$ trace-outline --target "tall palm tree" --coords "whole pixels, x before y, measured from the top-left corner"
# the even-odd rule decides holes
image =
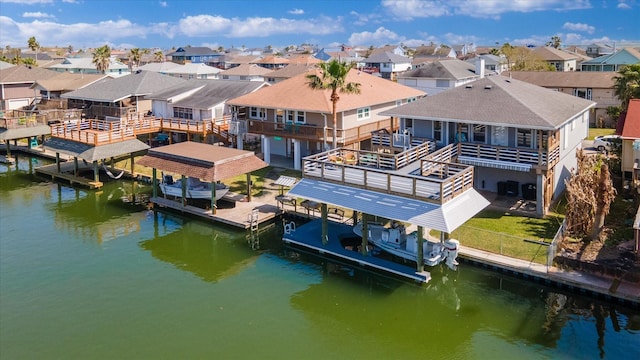
[[[164,62],[165,58],[164,53],[160,50],[159,50],[154,53],[154,61],[157,62]]]
[[[614,76],[614,93],[621,101],[622,110],[626,111],[630,99],[635,99],[640,98],[640,62],[639,64],[635,64],[623,66],[618,72],[618,76]]]
[[[138,67],[141,59],[142,54],[139,48],[132,48],[129,53],[129,61],[132,67],[135,65],[135,67]]]
[[[105,45],[96,49],[93,53],[93,58],[92,63],[95,64],[97,71],[104,74],[108,70],[110,63],[111,50],[109,46],[105,44]]]
[[[33,36],[28,39],[28,46],[31,50],[35,52],[35,65],[37,65],[37,61],[38,49],[40,48],[40,44],[37,42],[35,37]]]
[[[349,72],[355,65],[355,63],[348,64],[334,59],[327,63],[323,63],[319,64],[320,74],[309,74],[307,77],[309,87],[315,90],[330,90],[331,94],[330,99],[332,103],[333,142],[333,149],[337,148],[337,103],[340,98],[338,93],[355,94],[360,94],[360,83],[351,82],[347,82],[346,78]]]

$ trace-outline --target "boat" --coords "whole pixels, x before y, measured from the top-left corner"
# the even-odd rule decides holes
[[[202,181],[196,178],[191,177],[187,177],[186,198],[199,199],[211,199],[212,195],[212,183]],[[162,183],[158,184],[164,195],[168,195],[178,197],[182,197],[182,179],[174,180],[171,175],[164,175]],[[215,183],[215,199],[216,201],[223,197],[229,191],[229,187],[222,183]]]
[[[384,224],[368,223],[368,241],[377,248],[383,251],[411,261],[416,261],[417,257],[417,233],[413,232],[407,235],[405,226],[398,223],[392,222],[390,226],[385,226]],[[451,270],[456,270],[458,263],[456,259],[458,254],[459,241],[455,239],[449,239],[442,242],[434,242],[426,240],[423,241],[423,248],[424,264],[428,266],[434,266],[444,262]],[[362,238],[362,223],[358,222],[353,228],[353,233]]]

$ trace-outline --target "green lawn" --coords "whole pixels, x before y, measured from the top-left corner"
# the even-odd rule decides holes
[[[587,140],[592,140],[597,136],[606,135],[610,135],[615,134],[615,129],[607,128],[589,128],[589,134]]]
[[[487,251],[546,265],[547,259],[547,246],[529,241],[550,243],[555,235],[563,219],[561,215],[555,214],[550,215],[543,219],[533,218],[511,214],[507,212],[492,210],[484,210],[452,233],[450,237],[459,240],[465,246]],[[439,231],[431,231],[430,236],[440,237]]]

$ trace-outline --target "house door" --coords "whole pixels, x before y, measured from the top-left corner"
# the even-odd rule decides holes
[[[492,145],[503,146],[508,146],[508,128],[503,126],[492,126],[491,129],[491,143]]]

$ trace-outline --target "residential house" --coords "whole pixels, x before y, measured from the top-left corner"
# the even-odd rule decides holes
[[[106,75],[100,74],[59,73],[56,72],[54,77],[46,79],[36,80],[31,88],[35,90],[37,102],[37,110],[57,108],[58,109],[67,109],[67,100],[60,98],[62,94],[70,92],[89,85],[106,77]]]
[[[84,109],[85,117],[92,119],[109,120],[118,120],[131,114],[144,113],[151,111],[151,103],[146,97],[175,85],[183,83],[187,80],[160,74],[155,72],[139,70],[131,74],[117,78],[106,78],[79,89],[60,95],[64,99],[68,99],[68,108]]]
[[[62,62],[48,66],[47,68],[54,71],[87,74],[102,74],[97,69],[92,57],[71,57],[63,60]],[[109,58],[109,65],[107,69],[104,73],[109,76],[116,77],[127,75],[131,73],[128,66],[118,61],[114,58]]]
[[[312,74],[320,75],[320,70],[314,69],[310,72],[299,75],[246,95],[230,100],[228,103],[237,107],[238,121],[243,122],[247,132],[261,136],[262,152],[267,163],[271,163],[271,156],[281,156],[293,160],[293,168],[300,169],[302,157],[325,150],[333,143],[333,104],[330,99],[331,90],[312,90],[308,83],[307,75]],[[337,146],[357,149],[369,147],[373,132],[383,130],[392,131],[396,128],[388,116],[382,116],[378,113],[423,96],[424,92],[376,77],[355,69],[351,69],[345,81],[360,84],[360,94],[339,93],[340,98],[336,105],[336,120]]]
[[[431,62],[440,59],[456,59],[457,57],[456,51],[452,48],[444,46],[428,45],[430,46],[418,46],[415,51],[413,57],[415,61],[424,62]]]
[[[486,75],[500,74],[508,69],[508,64],[506,58],[503,56],[498,56],[491,54],[481,54],[468,58],[466,61],[475,65],[479,59],[484,60],[484,66]]]
[[[568,72],[538,71],[520,71],[522,72],[511,71],[502,75],[560,92],[586,99],[594,101],[596,103],[593,109],[589,114],[589,122],[591,126],[596,127],[611,126],[616,119],[610,119],[606,109],[611,106],[620,106],[622,102],[615,96],[614,87],[614,77],[618,74],[614,72],[584,72],[580,71]]]
[[[224,70],[218,74],[218,78],[225,80],[234,80],[253,81],[257,81],[261,82],[265,81],[266,75],[274,71],[263,67],[256,64],[241,64],[241,65],[225,70]]]
[[[371,69],[364,71],[370,72],[379,72],[382,78],[395,81],[398,74],[411,69],[412,65],[411,64],[412,60],[410,58],[390,52],[385,52],[383,53],[373,54],[364,59],[365,65],[365,69]]]
[[[200,63],[211,66],[216,67],[220,64],[223,54],[208,47],[192,47],[189,46],[185,47],[180,47],[174,51],[167,54],[166,56],[171,58],[171,61],[175,63],[182,64],[191,63],[200,64]]]
[[[201,63],[198,64],[194,63],[188,63],[176,66],[165,70],[164,74],[180,78],[187,79],[217,79],[219,74],[222,70],[216,67],[214,67]]]
[[[407,71],[398,75],[397,79],[397,83],[407,86],[426,92],[429,95],[434,95],[440,92],[457,87],[476,80],[480,78],[480,74],[476,74],[476,66],[467,62],[456,59],[442,59],[425,64],[421,67]]]
[[[620,134],[622,139],[621,168],[624,178],[633,180],[632,183],[640,192],[640,99],[631,99],[627,110],[623,119],[622,130]]]
[[[15,65],[4,61],[0,61],[0,70],[5,69],[7,68],[17,66]]]
[[[288,65],[296,65],[300,64],[305,65],[311,65],[316,64],[324,62],[323,61],[313,55],[309,54],[291,54],[286,58],[290,61]]]
[[[492,76],[395,108],[385,111],[380,114],[400,118],[400,130],[410,128],[413,136],[432,139],[440,149],[450,146],[451,156],[459,163],[475,166],[474,181],[477,189],[507,195],[517,196],[522,192],[524,196],[536,201],[536,211],[539,216],[545,215],[553,201],[557,199],[565,188],[565,181],[577,167],[576,151],[588,134],[589,114],[595,103],[591,101],[502,76]]]
[[[0,69],[0,110],[9,110],[20,109],[24,107],[32,105],[38,95],[32,86],[36,81],[49,79],[54,77],[59,74],[47,69],[23,65],[13,66]]]
[[[146,97],[147,100],[151,100],[152,113],[156,116],[166,119],[177,119],[187,121],[194,121],[201,124],[206,122],[210,123],[212,131],[209,131],[209,139],[205,139],[209,144],[222,139],[213,139],[217,136],[221,138],[222,134],[213,131],[213,125],[228,126],[232,113],[231,109],[226,101],[258,90],[269,84],[263,82],[249,81],[217,80],[190,80],[160,91]],[[229,140],[225,136],[224,141]]]
[[[383,54],[388,52],[401,56],[407,56],[406,52],[402,45],[386,45],[380,47],[374,48],[371,52],[368,57],[372,57],[370,56],[375,55]]]
[[[595,58],[607,55],[611,55],[616,51],[615,46],[607,44],[599,43],[595,43],[586,47],[585,51],[586,55],[592,58]]]
[[[319,52],[315,54],[315,57],[325,62],[329,62],[331,60],[336,60],[347,63],[355,63],[357,67],[361,68],[365,66],[364,57],[354,50],[335,50],[337,51],[325,50],[323,47]]]
[[[271,84],[274,84],[281,81],[285,80],[303,73],[306,73],[318,65],[312,64],[298,64],[294,63],[286,66],[286,67],[270,72],[265,75],[266,81]]]
[[[180,68],[184,65],[171,62],[166,61],[162,62],[154,62],[143,65],[137,68],[137,70],[146,71],[150,71],[155,72],[166,75],[169,70],[176,68]]]
[[[250,64],[255,64],[270,70],[276,70],[284,67],[290,63],[290,60],[282,57],[273,55],[270,55],[251,61]]]
[[[619,71],[623,66],[640,63],[640,52],[633,48],[625,48],[608,55],[604,55],[581,63],[581,71]]]
[[[231,53],[227,53],[229,54],[225,54],[220,67],[222,69],[230,69],[242,65],[249,65],[254,61],[260,58],[259,56],[255,55],[246,55]]]
[[[537,47],[532,50],[532,54],[538,57],[554,68],[559,72],[574,71],[578,70],[578,61],[580,57],[574,54],[549,46],[544,46],[542,47]]]

